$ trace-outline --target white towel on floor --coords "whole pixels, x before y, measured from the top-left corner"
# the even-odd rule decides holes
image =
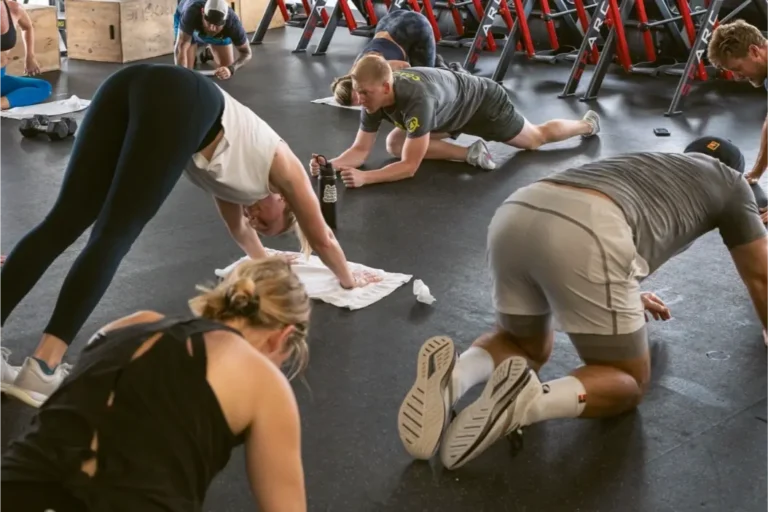
[[[17,107],[0,112],[0,116],[15,119],[24,119],[35,115],[56,116],[82,111],[90,105],[91,101],[81,99],[74,95],[65,100],[60,100],[22,107]]]
[[[313,255],[307,260],[304,256],[296,253],[267,250],[270,255],[279,254],[291,254],[299,256],[292,264],[293,270],[304,285],[310,298],[321,300],[338,307],[354,310],[366,307],[384,298],[411,279],[411,275],[392,273],[364,266],[360,264],[349,262],[350,270],[355,271],[370,271],[383,276],[382,281],[369,284],[363,287],[349,290],[342,288],[338,280],[331,270],[327,268],[317,256]],[[229,274],[238,264],[249,259],[247,256],[240,259],[223,269],[214,270],[217,277],[222,278]]]
[[[313,100],[312,99],[312,103],[319,104],[323,104],[336,107],[354,110],[360,111],[362,107],[360,106],[343,106],[337,103],[333,97],[330,97]]]

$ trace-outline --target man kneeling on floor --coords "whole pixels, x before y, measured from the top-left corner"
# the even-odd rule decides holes
[[[205,47],[200,59],[202,64],[212,59],[216,64],[215,77],[224,80],[231,78],[237,70],[251,60],[252,54],[245,30],[238,16],[225,0],[181,0],[174,16],[174,27],[176,38],[174,57],[176,65],[194,69],[197,59],[197,46]],[[233,46],[237,48],[238,58],[234,57]]]
[[[751,188],[741,174],[707,154],[636,153],[604,159],[560,172],[516,191],[499,207],[489,226],[487,250],[497,322],[496,331],[483,335],[457,359],[453,342],[445,337],[428,340],[420,350],[417,379],[399,410],[398,427],[405,448],[415,458],[428,459],[438,450],[446,468],[457,468],[472,460],[498,439],[537,422],[559,418],[594,418],[618,415],[636,408],[649,386],[650,362],[646,323],[648,312],[656,319],[670,319],[670,312],[655,294],[640,292],[639,282],[710,230],[717,228],[746,287],[765,332],[767,311],[768,243]],[[568,334],[584,364],[565,377],[542,383],[536,374],[549,358],[553,347],[552,316],[560,329]],[[487,381],[480,398],[460,412],[443,434],[452,407],[471,387]]]
[[[517,148],[533,150],[547,143],[557,142],[581,135],[587,137],[599,133],[599,116],[591,110],[580,120],[552,120],[540,125],[532,125],[516,109],[504,88],[493,80],[439,68],[410,68],[393,72],[386,60],[377,55],[366,55],[357,62],[351,72],[354,87],[362,107],[360,127],[352,147],[330,162],[341,173],[345,186],[352,187],[402,180],[413,176],[424,159],[464,161],[472,165],[488,170],[496,168],[484,140],[502,142]],[[374,145],[381,122],[386,119],[396,125],[386,138],[387,152],[401,160],[378,170],[363,172],[356,169],[364,163]],[[461,133],[482,138],[467,148],[442,140]],[[316,176],[320,168],[314,155],[309,165],[311,173]]]

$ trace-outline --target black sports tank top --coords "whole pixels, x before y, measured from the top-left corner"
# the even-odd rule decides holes
[[[374,38],[368,43],[367,43],[361,55],[368,53],[375,52],[380,53],[386,61],[395,60],[407,61],[407,57],[399,45],[388,39],[384,38]]]
[[[206,379],[207,361],[203,333],[218,330],[236,331],[221,324],[203,319],[167,319],[154,323],[133,325],[107,333],[86,347],[73,371],[42,407],[24,437],[11,443],[2,460],[2,481],[55,482],[85,504],[88,510],[107,510],[111,512],[200,511],[210,482],[227,463],[232,449],[243,441],[232,433],[217,399]],[[148,351],[131,362],[133,355],[143,342],[158,333],[164,334]],[[81,471],[81,463],[97,456],[97,470],[93,478]],[[99,447],[94,453],[89,447],[95,431]],[[192,356],[185,341],[191,337]],[[114,391],[112,407],[106,403]]]
[[[9,27],[5,34],[0,35],[0,51],[5,51],[10,50],[15,47],[17,40],[17,32],[15,27],[13,21],[7,1],[8,0],[3,0],[3,1],[8,19]]]

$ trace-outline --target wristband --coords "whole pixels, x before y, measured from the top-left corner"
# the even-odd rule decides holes
[[[235,73],[236,69],[234,64],[232,64],[228,66],[227,65],[232,77]]]

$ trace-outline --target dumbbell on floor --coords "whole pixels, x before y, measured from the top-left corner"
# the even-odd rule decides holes
[[[56,121],[52,121],[45,116],[38,115],[31,118],[22,119],[19,129],[22,135],[26,138],[32,138],[41,133],[45,133],[51,141],[61,140],[73,135],[77,129],[77,122],[72,118],[64,117]]]

